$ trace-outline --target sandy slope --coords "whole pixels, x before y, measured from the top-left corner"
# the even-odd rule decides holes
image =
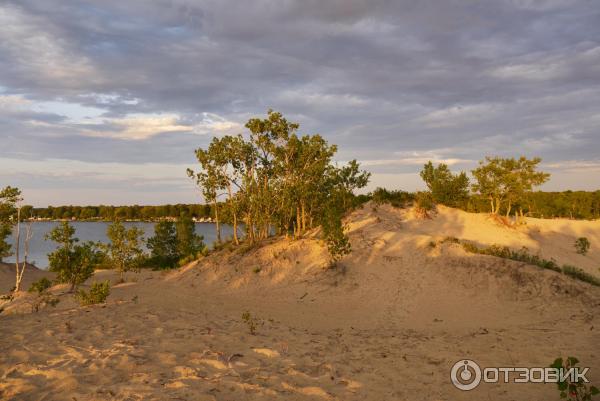
[[[417,220],[410,211],[368,205],[351,216],[348,222],[354,252],[335,270],[323,270],[328,257],[316,238],[290,242],[274,240],[262,247],[214,255],[172,273],[147,272],[130,276],[130,282],[115,287],[107,305],[80,308],[66,295],[57,308],[30,314],[7,314],[20,310],[8,308],[0,318],[0,398],[11,400],[169,400],[263,400],[267,399],[314,400],[558,400],[553,386],[540,384],[483,384],[471,392],[460,392],[451,385],[448,372],[458,359],[471,358],[485,366],[547,366],[557,355],[575,355],[592,370],[588,377],[600,383],[599,331],[600,289],[550,271],[492,257],[467,254],[458,246],[447,243],[430,248],[429,243],[450,235],[487,244],[495,243],[528,248],[556,258],[559,262],[579,265],[591,272],[600,265],[600,255],[593,245],[600,245],[598,222],[530,221],[528,227],[515,230],[497,225],[483,215],[473,215],[443,207],[433,220]],[[571,242],[583,233],[590,239],[593,249],[587,256],[576,255]],[[252,336],[241,317],[246,310],[257,319],[257,334]],[[112,278],[112,272],[101,272],[96,279]]]
[[[8,292],[15,286],[16,272],[16,268],[14,264],[9,264],[0,262],[0,294]],[[47,277],[52,280],[54,278],[54,274],[37,268],[34,266],[28,264],[25,271],[21,285],[21,289],[27,290],[33,282],[38,280],[43,277]]]

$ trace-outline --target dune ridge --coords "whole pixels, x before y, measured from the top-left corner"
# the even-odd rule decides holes
[[[327,269],[327,251],[314,231],[301,240],[272,239],[259,246],[220,251],[175,271],[129,274],[128,282],[114,287],[107,304],[82,308],[64,295],[57,308],[47,308],[38,313],[25,313],[16,306],[0,315],[0,398],[11,400],[159,400],[170,399],[197,400],[383,400],[558,399],[554,386],[537,384],[485,384],[470,392],[457,391],[448,380],[451,366],[459,359],[470,358],[485,366],[548,366],[557,356],[576,355],[590,370],[589,379],[600,381],[597,318],[600,307],[600,289],[552,271],[496,257],[466,253],[459,245],[442,241],[449,236],[483,245],[522,246],[562,264],[573,264],[596,276],[600,265],[600,222],[528,219],[528,225],[513,229],[498,224],[487,216],[441,207],[431,219],[418,218],[413,210],[368,203],[345,219],[353,250],[335,269]],[[579,235],[588,237],[593,246],[585,257],[576,253],[572,244]],[[241,315],[247,311],[257,328],[254,336]],[[97,272],[95,279],[116,278],[112,271]],[[59,293],[66,288],[57,285],[52,291]]]

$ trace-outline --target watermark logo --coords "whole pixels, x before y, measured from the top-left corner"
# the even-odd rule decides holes
[[[451,379],[454,386],[464,391],[472,390],[480,384],[482,376],[482,372],[478,364],[471,360],[465,359],[466,360],[461,360],[455,363],[451,371]]]
[[[590,383],[586,377],[589,367],[582,368],[574,367],[567,369],[561,369],[549,367],[486,367],[482,369],[476,362],[468,359],[463,359],[455,363],[452,368],[450,374],[453,385],[459,389],[465,391],[471,390],[477,387],[482,381],[486,383],[510,382],[519,383],[555,383],[567,381],[574,383]]]

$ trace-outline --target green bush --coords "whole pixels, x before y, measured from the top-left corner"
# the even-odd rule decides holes
[[[38,312],[42,308],[46,306],[50,306],[55,307],[59,303],[60,299],[47,291],[52,285],[52,282],[48,279],[44,277],[34,283],[33,282],[28,291],[37,293],[37,297],[31,302],[31,312]]]
[[[600,390],[594,386],[589,386],[582,381],[572,381],[568,376],[557,382],[557,390],[559,391],[561,399],[570,399],[578,401],[591,401],[593,396],[600,394]],[[576,357],[569,357],[564,360],[561,358],[557,358],[550,367],[560,371],[567,371],[572,368],[576,368],[579,361]]]
[[[110,282],[108,280],[101,282],[94,282],[91,286],[89,292],[82,290],[78,291],[77,295],[80,305],[84,306],[89,305],[103,303],[105,302],[110,293]]]
[[[46,235],[46,239],[55,242],[59,245],[54,252],[48,254],[49,266],[49,270],[57,273],[57,281],[61,283],[66,283],[70,284],[70,291],[73,291],[76,287],[84,282],[93,275],[94,267],[100,263],[104,257],[103,253],[98,249],[98,244],[90,241],[80,244],[76,244],[79,240],[74,237],[75,232],[75,228],[65,221],[56,227]]]
[[[429,218],[429,213],[435,209],[435,203],[432,196],[431,192],[425,191],[423,192],[417,192],[415,199],[417,213],[422,217]]]
[[[434,202],[453,207],[464,207],[469,195],[469,180],[465,172],[461,172],[457,174],[453,174],[450,170],[447,165],[442,163],[435,168],[430,160],[420,173],[421,178],[425,181]]]
[[[248,327],[249,333],[252,335],[256,335],[258,325],[262,323],[261,320],[251,315],[250,312],[247,311],[242,314],[242,320]]]
[[[478,248],[475,244],[464,242],[462,244],[464,250],[468,252],[499,257],[522,262],[558,272],[562,272],[562,270],[555,261],[544,259],[537,255],[533,255],[529,253],[528,249],[524,247],[517,251],[512,250],[508,247],[495,245],[485,248]]]
[[[588,239],[585,237],[581,237],[576,240],[574,245],[578,254],[586,255],[590,247],[590,243]]]
[[[524,246],[521,250],[515,251],[507,247],[503,247],[495,245],[485,248],[478,248],[475,244],[467,242],[462,242],[461,244],[464,250],[468,252],[473,253],[494,256],[522,262],[564,274],[570,277],[596,286],[600,286],[600,279],[588,273],[577,267],[569,265],[563,265],[562,268],[553,260],[544,259],[537,255],[531,255]],[[447,242],[445,240],[441,242]]]
[[[41,294],[45,291],[52,286],[52,283],[48,278],[44,277],[33,283],[32,284],[29,289],[28,292],[38,292],[36,293]]]
[[[407,192],[399,190],[394,190],[390,191],[383,188],[376,188],[373,192],[371,196],[373,201],[376,205],[389,204],[396,208],[403,208],[405,207],[414,200],[414,194]]]
[[[154,225],[154,236],[147,239],[147,247],[150,251],[150,256],[146,262],[148,265],[157,269],[165,269],[175,267],[180,257],[177,251],[177,236],[175,223],[171,221],[160,221]]]

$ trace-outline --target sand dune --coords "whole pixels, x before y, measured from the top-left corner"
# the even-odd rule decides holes
[[[519,248],[525,246],[543,256],[581,267],[596,275],[600,266],[600,222],[528,220],[528,225],[517,229],[502,227],[487,217],[442,207],[432,220],[417,219],[412,211],[368,204],[347,219],[353,252],[334,269],[327,270],[327,253],[316,235],[290,242],[276,238],[258,247],[219,252],[171,273],[146,271],[128,276],[128,282],[114,287],[107,304],[80,308],[66,294],[60,304],[33,314],[17,307],[28,295],[0,315],[0,398],[10,400],[249,400],[281,399],[298,400],[544,400],[559,399],[553,384],[483,384],[471,392],[460,392],[449,381],[450,368],[458,360],[468,357],[486,366],[548,366],[557,356],[576,355],[590,369],[589,378],[600,383],[598,316],[600,309],[600,289],[548,270],[489,256],[467,254],[457,244],[445,243],[429,246],[449,235],[484,245],[498,244]],[[572,244],[578,236],[588,236],[593,247],[586,256],[576,254]],[[257,329],[253,336],[241,315],[248,311]],[[116,277],[107,271],[97,273],[96,280]],[[52,290],[59,295],[66,289],[59,286]]]
[[[14,264],[4,263],[0,262],[0,295],[7,292],[14,288],[15,284],[16,268]],[[50,279],[54,279],[54,274],[37,268],[33,265],[28,264],[26,268],[26,273],[23,275],[23,279],[21,285],[22,289],[27,290],[33,282],[38,280],[43,277],[47,277]]]

